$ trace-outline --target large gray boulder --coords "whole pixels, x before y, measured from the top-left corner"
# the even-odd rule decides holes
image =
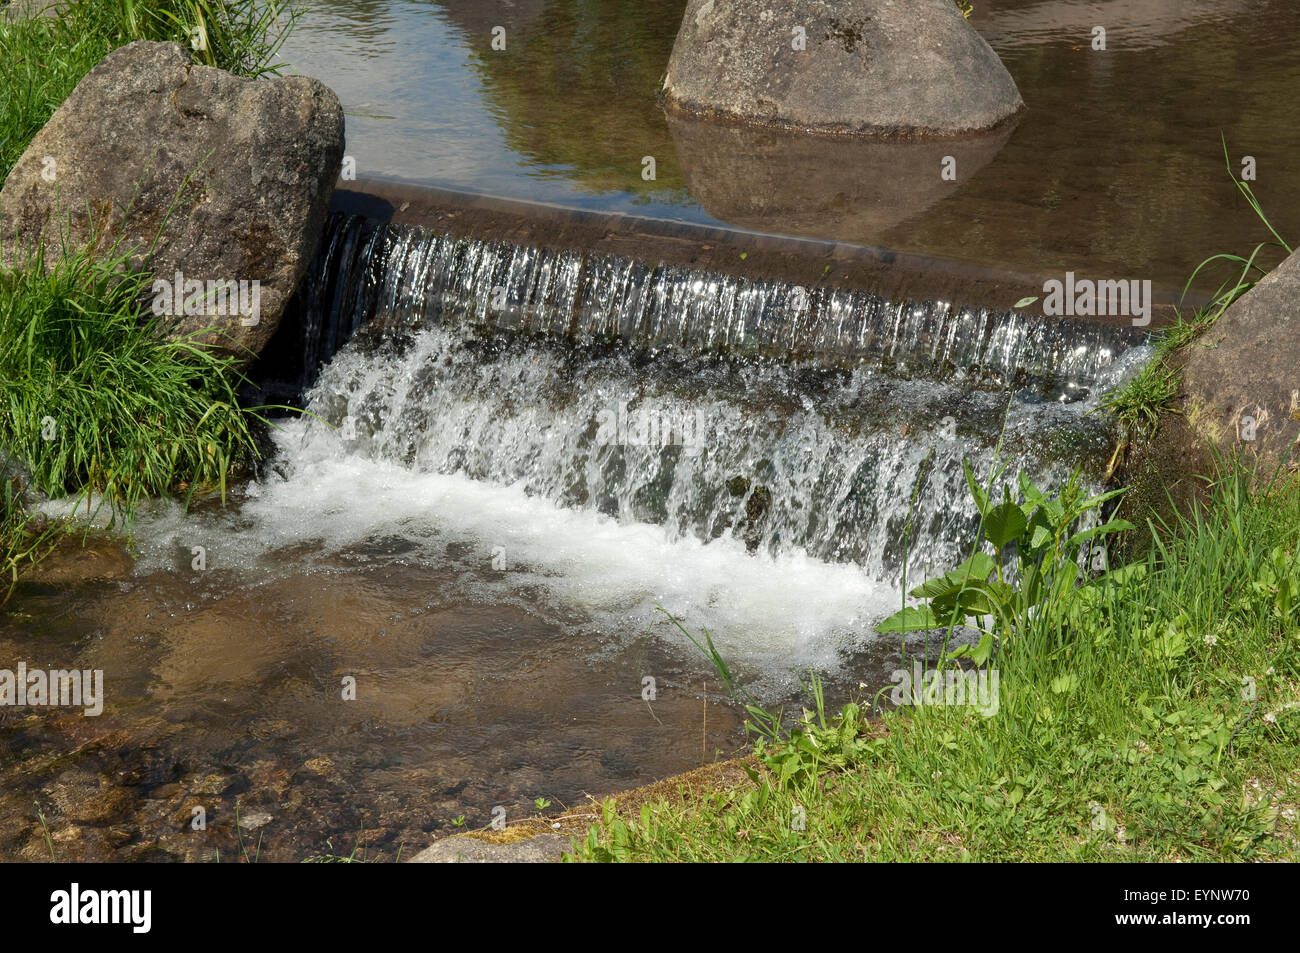
[[[949,0],[782,0],[689,0],[664,81],[664,98],[669,107],[701,115],[827,132],[950,136],[990,129],[1024,107],[1014,82],[995,53]]]
[[[1188,347],[1183,368],[1181,406],[1188,426],[1208,444],[1226,453],[1239,452],[1268,469],[1295,459],[1293,445],[1300,434],[1300,252],[1291,255],[1234,304],[1203,335]]]
[[[336,95],[318,81],[302,76],[253,81],[193,63],[181,45],[141,41],[113,51],[83,79],[25,151],[0,189],[0,226],[4,264],[21,263],[38,243],[44,243],[48,262],[63,249],[93,245],[100,252],[129,252],[132,265],[158,279],[143,305],[168,318],[175,336],[198,334],[199,341],[242,358],[254,356],[271,337],[315,250],[341,164],[344,120]]]

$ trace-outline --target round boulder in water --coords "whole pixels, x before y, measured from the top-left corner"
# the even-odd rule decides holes
[[[709,116],[829,132],[933,136],[950,136],[987,130],[1024,108],[1015,83],[995,53],[950,0],[788,0],[778,5],[765,0],[689,0],[664,81],[664,95],[670,107]]]

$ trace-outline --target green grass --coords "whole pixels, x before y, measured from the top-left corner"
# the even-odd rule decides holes
[[[6,605],[22,571],[40,561],[50,550],[60,535],[57,526],[39,516],[27,512],[22,499],[24,489],[18,477],[12,479],[6,478],[0,488],[0,610]]]
[[[184,339],[171,342],[151,314],[141,317],[137,302],[147,295],[147,276],[124,278],[116,269],[120,263],[75,252],[60,259],[49,272],[40,256],[23,269],[0,276],[0,445],[25,462],[34,486],[53,497],[93,491],[126,513],[144,496],[224,490],[230,473],[255,454],[251,412],[241,409],[236,402],[234,361]]]
[[[1153,433],[1162,414],[1170,412],[1179,387],[1180,374],[1168,364],[1167,359],[1173,348],[1165,345],[1169,338],[1156,341],[1157,355],[1127,383],[1103,397],[1100,404],[1100,410],[1117,422],[1125,436]]]
[[[13,20],[0,17],[0,178],[6,176],[31,140],[78,83],[109,51],[136,40],[174,40],[188,46],[195,61],[251,77],[275,71],[275,57],[299,14],[291,4],[272,0],[148,0],[69,0],[61,16]],[[204,49],[193,49],[192,30],[201,26]]]
[[[354,846],[348,854],[335,853],[331,839],[326,839],[326,851],[313,854],[304,859],[303,863],[325,864],[330,863],[375,863],[383,858],[382,851],[376,853],[358,845]],[[401,862],[404,845],[399,845],[392,862],[397,863]]]
[[[779,744],[760,743],[753,780],[733,788],[709,788],[644,806],[636,817],[622,816],[612,800],[575,855],[585,861],[854,860],[1299,860],[1294,813],[1300,800],[1300,632],[1297,615],[1300,491],[1294,483],[1252,493],[1252,476],[1236,471],[1214,485],[1205,509],[1154,529],[1157,542],[1138,572],[1123,572],[1078,625],[1024,630],[1001,643],[991,662],[1000,673],[1000,707],[990,718],[966,706],[890,708],[877,723],[866,724],[856,704],[827,719],[814,681],[814,715]]]

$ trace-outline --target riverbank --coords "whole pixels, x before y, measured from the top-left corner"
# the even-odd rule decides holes
[[[1297,614],[1300,490],[1293,476],[1253,492],[1240,470],[1217,479],[1203,511],[1154,530],[1154,550],[1068,640],[1009,646],[994,662],[1001,671],[1001,706],[988,718],[972,707],[942,705],[902,706],[869,725],[842,714],[796,736],[794,743],[760,748],[755,775],[741,782],[686,785],[680,796],[611,798],[575,852],[582,861],[948,861],[1247,861],[1300,859],[1296,820],[1300,801],[1300,650]],[[792,755],[802,759],[807,772],[783,780],[780,770]]]

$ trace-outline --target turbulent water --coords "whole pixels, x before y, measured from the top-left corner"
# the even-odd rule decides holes
[[[961,461],[987,475],[995,459],[1046,481],[1094,464],[1108,437],[1085,413],[1135,358],[1128,333],[1096,324],[1032,322],[1014,312],[997,313],[938,302],[891,302],[867,293],[754,281],[620,259],[476,241],[338,218],[329,252],[318,262],[307,347],[329,354],[344,334],[369,321],[368,333],[325,369],[311,394],[311,409],[336,427],[347,454],[395,462],[415,471],[462,475],[619,520],[663,525],[673,539],[740,539],[752,552],[805,554],[828,562],[854,562],[879,581],[900,576],[905,547],[927,564],[948,564],[968,542],[971,521]]]
[[[1100,393],[1143,357],[1119,332],[1096,325],[1033,326],[1017,315],[737,279],[609,258],[486,243],[338,218],[316,267],[306,308],[308,367],[326,360],[307,396],[311,417],[284,425],[273,470],[253,487],[240,511],[205,529],[232,563],[265,571],[306,551],[337,552],[365,541],[380,558],[439,564],[454,555],[489,599],[494,585],[527,585],[606,633],[642,629],[662,604],[754,662],[834,665],[836,652],[870,638],[872,623],[897,606],[903,578],[951,567],[968,553],[976,518],[965,484],[963,459],[984,479],[997,464],[1051,483],[1077,467],[1094,474],[1110,437],[1089,411]],[[176,513],[152,527],[154,563],[165,562],[190,528]]]

